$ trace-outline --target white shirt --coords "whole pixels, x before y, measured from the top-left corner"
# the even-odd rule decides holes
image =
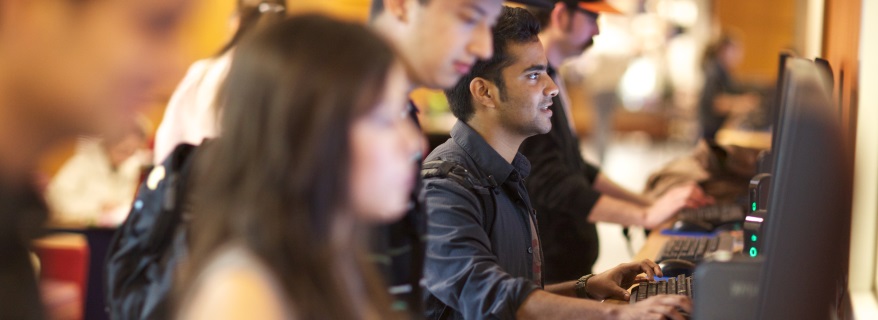
[[[185,143],[198,145],[206,138],[215,137],[218,133],[218,118],[215,105],[217,93],[227,74],[231,63],[233,49],[221,56],[214,58],[197,61],[191,66],[186,75],[173,94],[165,111],[164,117],[156,132],[153,163],[157,164],[162,162],[173,150],[178,144]]]
[[[47,189],[46,198],[54,220],[63,224],[90,225],[118,225],[126,218],[135,194],[143,165],[147,160],[144,153],[136,154],[125,161],[113,170],[106,152],[98,140],[89,140],[83,139],[79,143],[75,154],[63,166],[51,181]]]

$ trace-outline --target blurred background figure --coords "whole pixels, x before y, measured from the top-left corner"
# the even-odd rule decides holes
[[[51,220],[56,224],[75,227],[115,227],[127,218],[141,173],[150,160],[146,145],[148,132],[145,121],[132,121],[131,125],[126,126],[105,135],[99,139],[81,139],[73,157],[68,160],[54,177],[48,186],[46,196],[52,215]]]
[[[739,86],[733,78],[730,71],[738,66],[743,59],[744,49],[741,43],[728,33],[724,33],[716,40],[706,47],[702,63],[704,74],[704,84],[699,102],[699,117],[702,129],[702,137],[709,141],[714,141],[717,133],[731,116],[738,115],[745,115],[759,108],[760,98],[757,94],[747,93]]]
[[[193,64],[173,94],[165,110],[164,117],[156,133],[154,145],[154,156],[153,163],[160,163],[179,143],[199,144],[206,138],[216,137],[218,130],[218,111],[214,106],[219,87],[228,71],[236,44],[252,31],[281,20],[286,16],[286,0],[236,0],[236,11],[231,19],[231,25],[234,33],[230,39],[215,56],[197,61]]]

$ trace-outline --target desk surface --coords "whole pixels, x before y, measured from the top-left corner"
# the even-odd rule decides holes
[[[717,142],[722,145],[733,145],[750,148],[765,150],[770,149],[771,145],[771,133],[768,131],[754,131],[742,130],[725,128],[718,131],[716,137]]]

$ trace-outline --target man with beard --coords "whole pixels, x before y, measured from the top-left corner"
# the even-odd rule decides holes
[[[546,72],[548,61],[539,38],[539,22],[524,9],[504,7],[493,31],[493,58],[476,62],[470,72],[451,89],[445,91],[452,112],[458,120],[451,132],[451,138],[431,152],[426,159],[422,189],[429,218],[426,266],[424,270],[426,287],[425,298],[426,319],[655,319],[660,318],[683,319],[679,311],[692,308],[688,298],[678,295],[657,296],[635,304],[618,305],[598,301],[610,298],[627,300],[631,296],[626,290],[640,273],[645,272],[649,278],[662,272],[654,262],[647,260],[625,264],[579,281],[572,278],[562,283],[544,285],[541,269],[542,257],[536,218],[525,185],[530,169],[529,161],[517,150],[527,137],[548,133],[552,126],[553,111],[549,108],[559,89]],[[483,199],[483,187],[491,190],[490,200]],[[449,174],[430,174],[443,171]]]
[[[548,71],[560,88],[560,94],[554,98],[551,133],[530,137],[523,143],[521,151],[532,163],[532,171],[526,183],[538,214],[545,259],[544,267],[545,283],[550,284],[571,280],[592,272],[592,267],[598,256],[598,236],[595,223],[599,221],[616,223],[628,226],[636,225],[651,229],[670,219],[682,208],[704,205],[712,201],[695,184],[687,185],[670,190],[659,199],[651,199],[624,189],[601,173],[599,168],[584,161],[571,118],[570,107],[562,80],[555,69],[566,59],[578,55],[593,44],[593,38],[600,33],[597,20],[601,13],[619,13],[619,11],[602,0],[556,0],[552,9],[528,8],[540,21],[543,28],[539,36],[544,46],[549,63]]]

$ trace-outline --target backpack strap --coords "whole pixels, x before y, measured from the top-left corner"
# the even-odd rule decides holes
[[[483,228],[490,238],[492,235],[493,227],[496,216],[496,195],[498,191],[498,185],[492,176],[482,179],[477,178],[468,170],[458,163],[452,161],[440,160],[432,160],[423,163],[421,174],[423,179],[438,178],[445,179],[449,179],[474,192],[479,200],[484,213],[484,221]]]

